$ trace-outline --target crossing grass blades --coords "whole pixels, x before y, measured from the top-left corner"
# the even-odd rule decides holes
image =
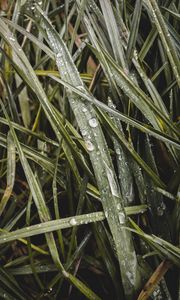
[[[0,299],[92,299],[142,300],[149,299],[180,300],[180,251],[179,247],[180,199],[179,134],[180,107],[178,99],[180,82],[179,47],[179,1],[135,0],[126,1],[94,0],[56,1],[52,0],[38,1],[12,1],[2,0],[0,4],[0,199]]]

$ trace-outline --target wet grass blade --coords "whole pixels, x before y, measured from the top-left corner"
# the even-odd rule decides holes
[[[38,211],[39,216],[41,221],[49,221],[50,219],[50,215],[47,207],[45,203],[44,197],[42,193],[41,189],[35,176],[25,156],[17,137],[15,132],[12,126],[4,106],[2,102],[1,103],[2,107],[7,120],[8,120],[11,134],[14,140],[14,145],[15,143],[19,156],[20,160],[24,170],[29,186],[34,200]],[[50,252],[55,263],[60,269],[61,271],[65,271],[59,259],[59,257],[54,238],[52,234],[53,233],[49,234],[46,233],[46,237]]]
[[[133,52],[135,49],[136,42],[138,33],[139,26],[141,14],[142,4],[142,0],[137,0],[135,6],[134,10],[133,17],[130,30],[130,34],[128,42],[127,51],[126,53],[128,62],[130,61],[133,56]]]
[[[10,199],[14,184],[15,179],[16,165],[16,156],[15,145],[11,134],[9,131],[7,139],[7,186],[5,190],[4,194],[0,202],[0,216],[1,216],[7,204],[9,199]]]
[[[178,57],[175,46],[171,38],[167,27],[165,22],[158,5],[157,4],[155,0],[148,0],[147,4],[151,14],[152,14],[154,20],[160,37],[167,55],[169,59],[172,69],[173,72],[179,86],[180,86],[180,66]]]
[[[102,212],[95,212],[82,215],[80,215],[64,218],[62,219],[49,221],[40,223],[41,224],[33,225],[11,232],[4,233],[0,235],[0,244],[6,243],[20,238],[23,238],[45,233],[55,231],[61,229],[72,228],[70,227],[86,224],[95,222],[99,222],[105,219],[106,218],[104,212],[100,211]],[[127,215],[141,214],[147,210],[147,205],[139,205],[141,206],[137,206],[127,207],[126,210]]]
[[[95,113],[94,109],[89,105],[82,104],[81,99],[69,92],[69,102],[78,122],[80,129],[85,141],[86,147],[89,153],[94,170],[101,196],[103,208],[107,215],[107,219],[115,242],[119,259],[120,268],[125,291],[130,299],[138,287],[140,282],[140,275],[138,271],[137,259],[135,253],[131,237],[130,235],[124,236],[125,231],[121,230],[121,224],[126,223],[126,218],[116,177],[109,154],[107,149],[107,146]],[[64,80],[73,85],[83,87],[83,83],[65,45],[42,12],[41,13],[43,20],[43,25],[46,30],[48,38],[56,55],[56,62],[61,75]],[[127,266],[126,267],[127,262],[129,265],[129,269],[132,270],[131,275],[132,280],[126,272]],[[126,247],[126,253],[129,257],[128,261],[127,260],[124,255],[124,247]],[[123,248],[122,241],[126,238],[126,242]],[[103,174],[100,174],[100,167]],[[137,269],[133,269],[136,264]],[[97,160],[97,152],[99,160]],[[105,173],[107,177],[103,177]],[[89,140],[89,136],[92,138]]]

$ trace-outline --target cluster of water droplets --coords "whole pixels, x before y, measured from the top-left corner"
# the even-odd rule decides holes
[[[153,298],[156,300],[162,300],[163,298],[161,294],[160,288],[158,286],[152,294]]]

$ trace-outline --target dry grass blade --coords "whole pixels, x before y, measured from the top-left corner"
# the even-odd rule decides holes
[[[138,297],[138,299],[136,300],[145,300],[149,299],[149,298],[153,292],[157,287],[157,286],[162,278],[163,278],[166,273],[172,265],[169,261],[163,261],[158,267],[152,275],[146,284]]]

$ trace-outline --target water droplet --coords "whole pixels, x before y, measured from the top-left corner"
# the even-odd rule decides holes
[[[64,55],[63,54],[59,52],[60,53],[57,53],[56,57],[59,58],[60,58]]]
[[[106,210],[105,215],[105,217],[108,218],[108,212]]]
[[[82,130],[81,132],[83,136],[86,136],[87,135],[87,131],[86,130]]]
[[[83,107],[82,110],[82,112],[87,112],[87,108],[85,107]]]
[[[15,38],[12,36],[11,36],[8,38],[12,41],[15,41]]]
[[[118,156],[121,152],[119,148],[118,147],[115,151],[117,155],[118,153]]]
[[[94,150],[94,146],[91,141],[86,141],[85,144],[88,151],[93,151]]]
[[[106,172],[110,187],[112,195],[117,197],[119,196],[118,189],[115,178],[114,179],[114,174],[111,168],[109,168],[109,167],[105,161],[104,162],[106,168]]]
[[[125,222],[125,215],[122,211],[120,214],[119,212],[119,220],[120,224],[124,224]]]
[[[94,128],[97,127],[98,123],[96,118],[93,118],[89,120],[89,125]]]
[[[53,289],[51,288],[53,287],[49,288],[48,293],[51,293]]]
[[[78,222],[74,219],[76,218],[71,218],[69,222],[70,225],[75,226],[77,223]]]
[[[121,208],[121,204],[119,202],[117,205],[117,209],[120,210]]]

